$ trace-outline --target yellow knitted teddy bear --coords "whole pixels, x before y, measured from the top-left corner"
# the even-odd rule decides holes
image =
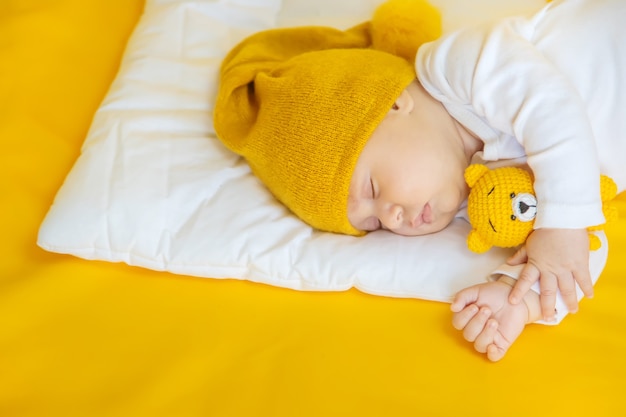
[[[514,167],[505,167],[490,169],[481,164],[472,164],[465,170],[465,180],[471,189],[468,199],[468,214],[472,229],[468,237],[467,242],[469,249],[477,253],[487,252],[492,246],[505,247],[513,247],[524,243],[526,239],[533,229],[534,221],[537,211],[537,201],[534,193],[532,177],[529,172],[523,169]],[[607,223],[618,218],[617,208],[609,203],[616,196],[617,188],[613,180],[607,176],[601,175],[601,194],[603,205],[603,212]],[[590,250],[597,250],[601,245],[600,238],[590,233]],[[601,230],[604,224],[588,228],[589,231]]]

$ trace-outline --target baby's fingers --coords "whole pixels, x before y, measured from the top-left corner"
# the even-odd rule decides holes
[[[498,361],[502,359],[506,353],[506,349],[499,347],[495,344],[490,344],[487,350],[487,356],[490,361],[494,362]]]
[[[559,288],[557,278],[551,274],[544,274],[540,283],[540,301],[542,316],[544,321],[548,321],[550,322],[554,320],[556,300],[557,293]],[[573,302],[576,303],[575,291]]]
[[[470,318],[462,328],[456,328],[459,330],[463,329],[463,333],[464,339],[473,343],[486,328],[487,322],[491,315],[491,311],[487,307],[482,307]]]
[[[546,305],[543,304],[543,299],[548,297],[543,297],[544,293],[544,285],[541,285],[542,293],[542,309],[544,316],[548,313],[548,316],[552,317],[553,315],[551,310],[554,310],[556,299],[556,293],[560,292],[563,300],[569,312],[574,314],[578,309],[578,300],[576,288],[576,283],[573,277],[569,274],[565,274],[558,278],[558,290],[556,286],[554,286],[550,289],[554,292],[554,305],[550,301],[552,300],[546,300]],[[543,284],[542,280],[541,284]]]
[[[494,343],[494,338],[496,337],[498,326],[498,322],[494,319],[489,319],[486,324],[483,331],[478,335],[474,343],[474,347],[476,351],[480,353],[484,353],[488,352],[488,347]]]
[[[458,330],[463,330],[468,323],[475,317],[479,310],[479,306],[472,304],[467,306],[460,311],[453,314],[452,323],[453,327]]]
[[[456,294],[454,299],[451,305],[451,311],[457,313],[462,311],[466,307],[474,303],[478,300],[479,291],[477,286],[473,286],[464,289],[460,291]]]
[[[500,333],[496,332],[493,343],[487,347],[487,356],[490,361],[495,362],[501,360],[505,355],[511,345],[511,343],[504,338]]]
[[[582,269],[581,271],[577,271],[574,275],[576,281],[586,297],[592,298],[594,293],[593,286],[593,282],[590,274],[588,269]]]
[[[507,259],[507,263],[510,265],[517,265],[528,262],[528,257],[525,246],[523,246],[517,250],[514,254]]]
[[[534,283],[539,280],[540,272],[538,268],[532,264],[527,263],[522,270],[518,279],[510,293],[509,298],[509,302],[514,305],[519,303],[523,299],[524,295],[528,292]]]

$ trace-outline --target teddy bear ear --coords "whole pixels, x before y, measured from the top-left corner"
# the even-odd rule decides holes
[[[604,213],[606,223],[612,223],[618,220],[619,216],[619,211],[618,207],[609,202],[603,204],[603,215]]]
[[[594,251],[598,250],[601,246],[601,241],[599,237],[592,233],[589,233],[589,250]]]
[[[482,237],[478,231],[474,229],[472,229],[469,234],[467,240],[467,245],[470,250],[476,253],[483,253],[489,250],[492,246],[491,244],[486,242]]]
[[[619,211],[617,207],[613,202],[613,201],[617,194],[617,185],[611,178],[601,174],[601,189],[602,209],[605,219],[605,223],[587,228],[591,231],[595,231],[604,229],[604,225],[616,221],[619,217]]]
[[[605,175],[601,175],[600,182],[601,193],[602,201],[608,201],[612,200],[616,197],[617,193],[617,186],[613,179]]]
[[[489,168],[482,164],[470,164],[466,169],[464,174],[465,180],[469,187],[473,187],[477,181],[489,171]]]

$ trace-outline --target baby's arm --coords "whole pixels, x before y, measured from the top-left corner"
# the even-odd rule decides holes
[[[556,297],[556,320],[541,321],[542,314],[539,298],[539,284],[535,283],[522,299],[524,301],[516,305],[510,304],[507,300],[516,281],[520,277],[525,265],[521,264],[514,266],[503,264],[494,273],[495,280],[484,284],[475,285],[459,292],[456,296],[451,307],[453,313],[453,326],[463,332],[465,338],[473,342],[477,351],[488,354],[489,359],[494,360],[500,359],[522,331],[526,323],[535,322],[546,324],[558,324],[567,314],[565,302],[560,292]],[[600,249],[589,253],[589,274],[594,284],[600,276],[608,257],[608,241],[603,230],[594,233],[599,239],[601,243]],[[581,299],[583,295],[582,289],[577,288],[577,298]],[[523,318],[522,311],[526,312],[527,318]]]
[[[540,278],[543,292],[542,304],[547,319],[554,308],[554,296],[558,287],[565,294],[568,307],[574,310],[577,304],[571,292],[577,280],[587,295],[591,295],[589,280],[585,273],[586,255],[578,259],[583,247],[580,237],[563,245],[558,243],[567,240],[565,232],[549,233],[547,229],[579,229],[575,233],[581,234],[583,229],[603,222],[599,184],[600,170],[593,133],[586,106],[572,82],[531,42],[532,25],[529,20],[506,20],[494,27],[482,26],[450,34],[420,47],[416,61],[418,77],[429,93],[442,102],[453,116],[471,130],[478,133],[485,142],[483,157],[487,161],[519,156],[512,147],[504,149],[494,137],[515,137],[523,149],[534,175],[534,188],[541,207],[535,220],[535,242],[527,245],[528,261],[523,280],[512,296],[518,301],[531,284]],[[467,103],[471,103],[474,114],[467,111]],[[526,260],[526,256],[521,253],[519,262]]]
[[[515,280],[502,274],[496,281],[489,282],[472,286],[461,291],[456,295],[450,309],[454,312],[453,325],[457,330],[462,330],[465,339],[474,343],[475,349],[481,353],[486,353],[489,360],[498,361],[504,356],[512,344],[521,333],[526,324],[536,321],[541,317],[539,301],[539,294],[529,290],[524,296],[521,303],[514,305],[507,301]]]

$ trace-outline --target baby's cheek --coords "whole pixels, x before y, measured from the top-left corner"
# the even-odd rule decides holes
[[[448,213],[444,213],[438,215],[436,219],[431,223],[427,225],[422,225],[418,230],[420,235],[426,234],[430,234],[439,232],[446,228],[451,223],[455,216]]]
[[[453,220],[456,214],[456,212],[452,213],[447,213],[437,222],[436,223],[435,227],[439,229],[435,231],[440,231],[447,227]]]

